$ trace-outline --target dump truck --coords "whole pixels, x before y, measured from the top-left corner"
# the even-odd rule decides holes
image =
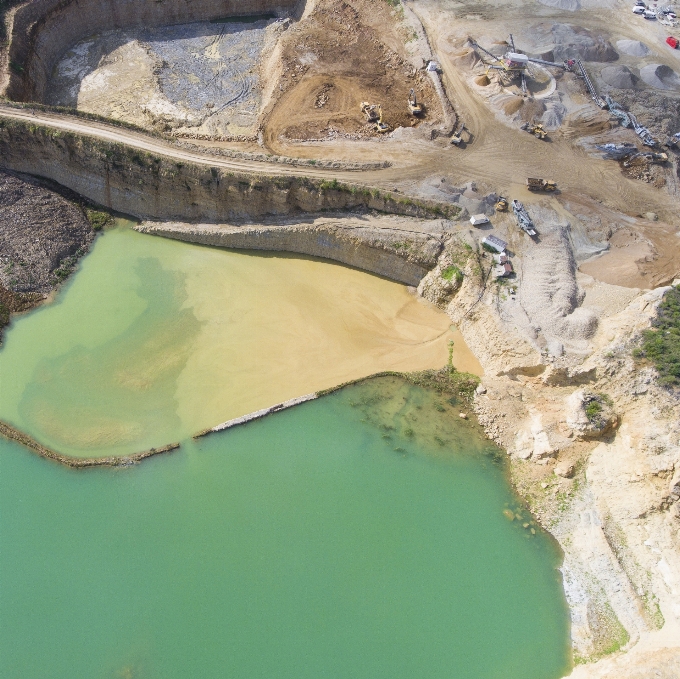
[[[408,105],[410,113],[414,116],[418,116],[423,113],[423,109],[422,104],[418,104],[415,91],[412,87],[408,99]]]
[[[531,191],[539,191],[552,192],[556,190],[557,186],[555,180],[548,180],[540,178],[533,178],[531,177],[526,180],[527,188]]]

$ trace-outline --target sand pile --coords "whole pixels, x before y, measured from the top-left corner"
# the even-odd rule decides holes
[[[588,340],[597,329],[597,318],[591,311],[579,307],[585,294],[578,287],[575,274],[576,266],[569,241],[569,225],[556,223],[558,218],[553,211],[537,206],[531,206],[530,211],[540,233],[540,240],[532,245],[530,256],[523,267],[520,292],[523,307],[537,332],[541,332],[549,344],[559,342],[580,344]]]
[[[504,103],[502,107],[505,114],[508,115],[513,115],[519,111],[522,107],[524,103],[523,99],[519,97],[514,97]]]
[[[619,51],[627,55],[641,57],[647,56],[650,52],[649,48],[642,42],[634,40],[620,40],[616,42],[616,46]]]
[[[480,86],[487,86],[490,84],[490,80],[488,76],[484,74],[475,79],[475,83]]]
[[[581,6],[579,0],[539,0],[540,3],[546,6],[552,7],[563,10],[570,11],[574,11],[579,10]]]
[[[651,64],[640,69],[640,76],[645,83],[655,88],[668,90],[673,89],[680,89],[680,79],[676,73],[668,66],[661,64]]]
[[[602,69],[600,75],[603,81],[611,87],[619,89],[634,89],[637,79],[630,70],[630,69],[624,66],[609,66]]]

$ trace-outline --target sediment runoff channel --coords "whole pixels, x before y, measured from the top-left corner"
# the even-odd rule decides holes
[[[475,362],[442,313],[412,296],[404,286],[335,264],[297,257],[229,252],[146,236],[121,223],[101,236],[75,276],[53,302],[14,322],[0,351],[0,418],[62,453],[80,456],[122,454],[179,439],[180,450],[130,467],[74,470],[40,458],[12,441],[0,440],[0,607],[0,675],[53,679],[77,677],[390,677],[490,677],[550,679],[565,675],[570,665],[568,613],[562,590],[559,549],[513,495],[504,468],[505,454],[485,439],[477,423],[457,417],[465,403],[394,377],[375,378],[231,431],[192,441],[191,433],[252,410],[381,370],[412,370],[444,366],[451,337],[459,369],[475,369]]]

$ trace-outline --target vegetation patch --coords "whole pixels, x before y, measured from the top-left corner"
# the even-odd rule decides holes
[[[442,271],[441,276],[444,280],[451,281],[455,280],[457,283],[461,283],[463,279],[463,274],[459,267],[455,265],[452,265],[447,267]]]
[[[676,388],[680,387],[680,287],[673,287],[665,295],[657,310],[657,315],[652,322],[652,328],[642,332],[642,347],[637,349],[632,354],[637,358],[647,358],[653,363],[659,375],[659,383],[665,386]]]
[[[89,208],[85,208],[85,213],[88,220],[94,231],[99,231],[113,223],[114,219],[110,213]]]

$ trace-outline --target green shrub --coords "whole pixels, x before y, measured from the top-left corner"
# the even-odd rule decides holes
[[[98,231],[110,224],[113,220],[112,216],[107,212],[86,208],[85,210],[86,216],[94,231]]]
[[[670,289],[665,295],[657,310],[657,315],[652,322],[652,328],[642,333],[642,345],[640,351],[635,352],[636,357],[646,357],[652,362],[658,371],[660,384],[673,387],[680,387],[680,286]]]
[[[451,281],[455,279],[457,283],[462,282],[463,276],[462,272],[455,264],[446,268],[442,271],[441,276],[444,280]]]

